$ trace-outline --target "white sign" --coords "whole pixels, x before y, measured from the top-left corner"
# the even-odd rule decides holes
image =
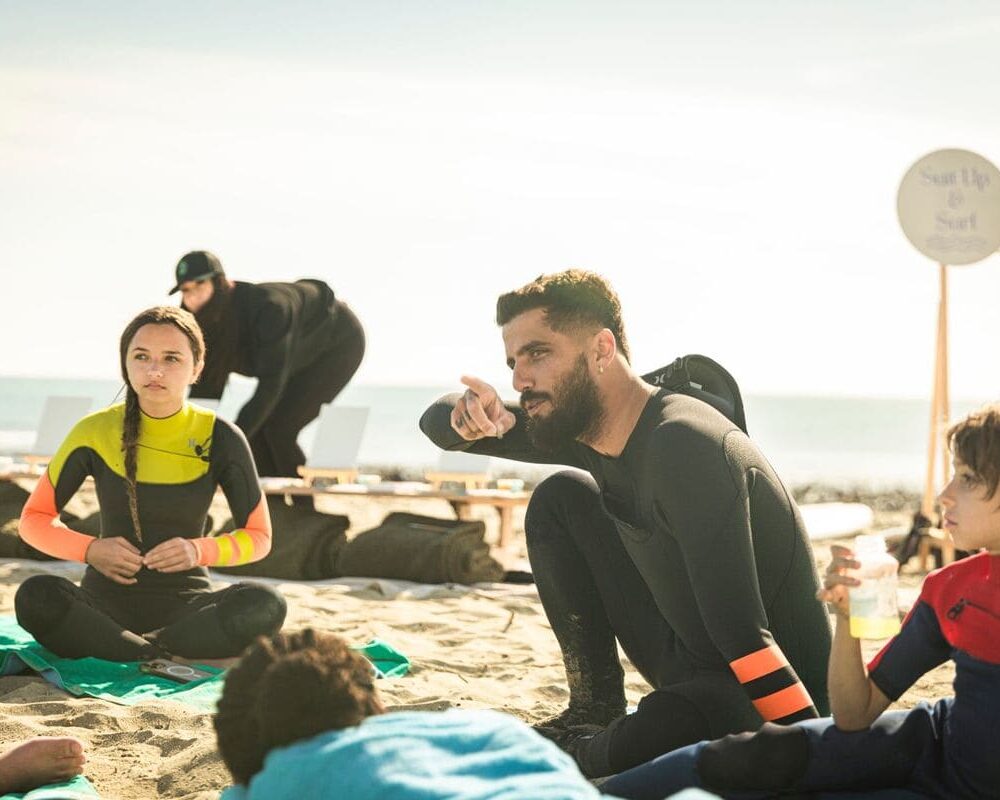
[[[1000,249],[1000,171],[989,161],[973,152],[956,149],[946,149],[930,153],[916,162],[902,179],[897,196],[897,212],[904,233],[917,250],[938,263],[953,265],[969,264],[982,260]]]

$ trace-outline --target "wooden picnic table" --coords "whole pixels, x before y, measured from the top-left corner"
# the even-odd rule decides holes
[[[458,519],[470,519],[473,506],[485,505],[495,508],[499,516],[499,547],[507,547],[513,540],[513,510],[520,506],[526,506],[531,496],[531,492],[494,489],[451,489],[433,488],[430,484],[419,482],[383,482],[371,485],[333,483],[328,485],[316,482],[310,484],[303,480],[282,478],[261,478],[261,484],[265,494],[280,495],[307,495],[314,496],[333,495],[415,499],[443,499],[451,505]]]

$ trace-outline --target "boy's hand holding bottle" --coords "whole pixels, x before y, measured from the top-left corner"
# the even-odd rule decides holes
[[[824,578],[824,586],[817,594],[818,599],[827,603],[829,610],[845,620],[850,618],[849,587],[860,585],[860,581],[850,575],[848,570],[857,570],[861,565],[855,560],[853,551],[846,547],[838,545],[831,545],[831,552],[832,559],[826,571]]]
[[[900,629],[897,600],[897,579],[898,563],[886,550],[884,538],[878,534],[858,536],[855,541],[855,551],[836,545],[831,547],[832,560],[824,579],[824,588],[817,594],[841,619],[849,620],[851,637],[870,639],[884,639],[895,635]]]

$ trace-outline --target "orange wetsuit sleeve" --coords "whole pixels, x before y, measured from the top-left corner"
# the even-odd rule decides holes
[[[250,513],[244,526],[228,533],[192,540],[198,552],[198,564],[202,566],[236,566],[260,560],[270,552],[272,533],[268,510],[263,495]]]
[[[198,564],[202,566],[236,566],[260,560],[270,552],[272,532],[269,510],[260,486],[250,449],[242,432],[230,423],[217,418],[214,427],[212,450],[212,468],[229,503],[235,530],[223,534],[193,540],[198,552]]]
[[[33,547],[55,558],[72,561],[84,562],[87,549],[95,538],[72,530],[60,521],[55,495],[55,490],[46,471],[39,480],[22,510],[19,523],[19,534],[24,541]]]

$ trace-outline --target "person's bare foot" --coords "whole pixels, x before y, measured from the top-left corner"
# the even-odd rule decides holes
[[[38,737],[19,744],[0,755],[0,793],[27,792],[40,786],[67,781],[81,773],[86,760],[81,742],[75,738],[65,737]]]

